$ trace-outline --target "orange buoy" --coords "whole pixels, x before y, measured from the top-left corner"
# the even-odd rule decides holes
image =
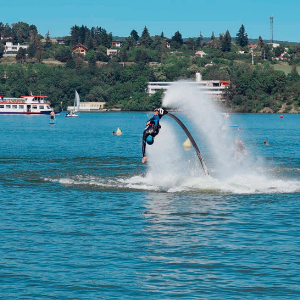
[[[283,119],[283,115],[281,115],[280,118]]]

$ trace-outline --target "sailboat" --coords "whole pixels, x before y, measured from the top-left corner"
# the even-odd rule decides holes
[[[65,115],[65,117],[78,117],[79,115],[75,113],[79,111],[80,102],[80,98],[78,93],[75,89],[74,107],[70,112]]]

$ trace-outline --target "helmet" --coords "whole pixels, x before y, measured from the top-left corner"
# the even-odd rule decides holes
[[[150,135],[149,134],[146,138],[146,141],[148,145],[152,145],[154,141],[153,137]]]

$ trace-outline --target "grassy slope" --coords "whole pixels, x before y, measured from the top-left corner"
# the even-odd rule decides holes
[[[277,64],[272,66],[275,68],[273,69],[277,70],[284,71],[286,75],[290,73],[292,68],[293,67],[287,64]],[[300,75],[300,66],[297,66],[297,70]]]

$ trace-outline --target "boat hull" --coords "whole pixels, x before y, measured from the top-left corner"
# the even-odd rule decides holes
[[[11,115],[50,115],[51,111],[35,112],[10,112],[0,111],[0,114]]]
[[[66,114],[65,117],[79,117],[79,116],[75,114],[71,115]]]

